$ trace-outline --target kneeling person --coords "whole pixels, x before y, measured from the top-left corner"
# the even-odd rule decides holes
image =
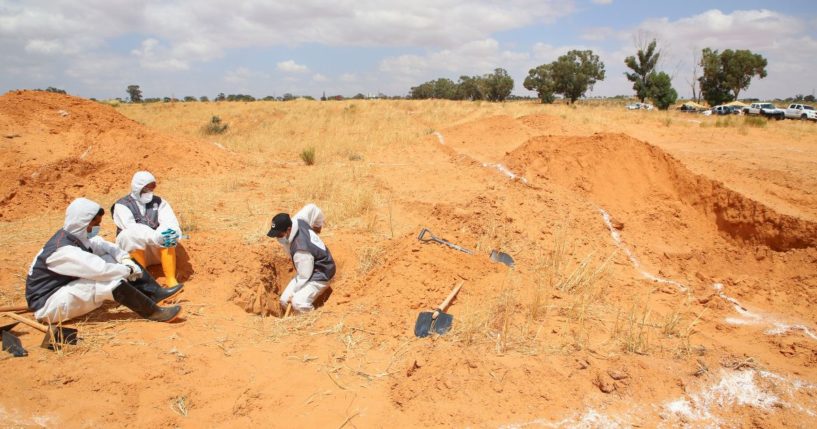
[[[336,271],[335,263],[329,250],[320,238],[304,219],[295,219],[298,228],[293,228],[293,221],[287,213],[279,213],[273,218],[271,228],[267,235],[277,239],[289,252],[296,270],[296,275],[289,283],[281,295],[280,300],[282,307],[286,307],[290,300],[293,308],[299,312],[306,312],[314,309],[313,303],[318,296],[323,293]]]
[[[147,272],[139,267],[125,251],[97,236],[104,211],[96,202],[83,198],[77,198],[67,207],[64,227],[57,231],[34,258],[26,280],[26,300],[35,317],[49,323],[57,323],[84,315],[99,307],[107,300],[112,300],[124,305],[141,316],[150,320],[166,322],[173,320],[181,310],[179,306],[161,307],[156,304],[176,293],[181,287],[166,289],[160,287]]]

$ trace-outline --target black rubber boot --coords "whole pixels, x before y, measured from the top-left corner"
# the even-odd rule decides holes
[[[177,305],[165,307],[159,306],[145,294],[128,282],[122,281],[113,291],[113,297],[115,301],[127,307],[142,317],[152,321],[165,322],[169,322],[175,319],[180,312],[181,307]]]
[[[184,284],[179,284],[170,288],[164,288],[158,283],[143,266],[142,271],[142,277],[135,281],[129,282],[140,291],[157,303],[169,298],[182,290]]]

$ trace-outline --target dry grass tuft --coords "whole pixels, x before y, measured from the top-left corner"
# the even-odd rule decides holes
[[[372,246],[366,246],[361,248],[358,253],[358,274],[364,275],[370,271],[375,267],[382,263],[384,253],[384,249],[377,245]]]

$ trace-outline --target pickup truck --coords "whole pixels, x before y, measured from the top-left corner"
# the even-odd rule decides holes
[[[785,118],[790,119],[799,119],[817,121],[817,110],[815,110],[813,106],[800,104],[790,104],[785,111]]]
[[[749,115],[760,115],[779,120],[783,119],[785,116],[785,111],[776,107],[771,103],[752,103],[751,105],[743,110],[744,114]]]

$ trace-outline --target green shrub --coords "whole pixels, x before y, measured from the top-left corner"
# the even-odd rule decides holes
[[[300,154],[301,160],[307,165],[314,165],[315,159],[316,151],[314,147],[309,147],[302,150]]]
[[[744,119],[744,124],[748,126],[761,128],[766,127],[768,121],[766,118],[759,116],[745,116]]]
[[[212,116],[210,123],[204,126],[202,132],[207,135],[215,135],[224,133],[228,129],[228,124],[222,123],[221,119],[217,116]]]

